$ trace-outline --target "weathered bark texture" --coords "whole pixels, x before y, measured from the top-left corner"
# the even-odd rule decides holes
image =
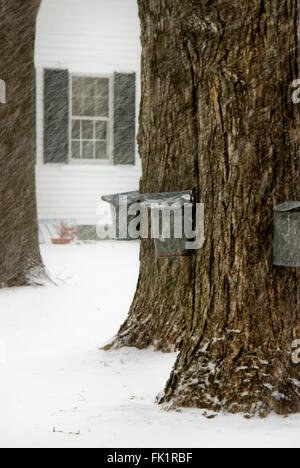
[[[157,350],[165,352],[172,352],[178,350],[181,344],[185,330],[185,322],[184,313],[186,309],[192,308],[192,291],[190,284],[194,282],[193,273],[193,259],[189,257],[175,258],[171,260],[156,259],[154,250],[153,241],[143,240],[141,250],[141,265],[137,291],[127,319],[120,329],[112,344],[108,345],[104,349],[118,348],[124,346],[135,347],[142,349],[152,346]]]
[[[155,260],[152,248],[145,242],[142,250],[140,278],[136,295],[129,318],[118,341],[140,346],[157,343],[158,348],[164,349],[171,343],[177,343],[182,329],[177,331],[177,341],[173,339],[177,324],[185,318],[185,334],[180,354],[160,402],[170,407],[197,407],[211,410],[266,415],[272,411],[287,413],[300,411],[299,368],[291,361],[292,342],[300,336],[300,296],[299,269],[274,267],[272,254],[273,206],[283,201],[300,199],[299,135],[300,129],[299,109],[292,102],[292,80],[299,78],[299,4],[297,0],[224,0],[139,0],[143,50],[142,83],[143,91],[139,139],[143,165],[142,191],[190,189],[196,187],[198,201],[205,203],[206,241],[204,247],[192,258]]]
[[[7,104],[0,104],[0,120],[1,124],[0,143],[0,282],[2,286],[11,286],[28,284],[34,277],[38,277],[43,270],[39,249],[37,223],[35,180],[35,145],[34,116],[34,48],[36,17],[41,0],[0,0],[0,78],[6,82]]]
[[[140,186],[141,193],[168,192],[198,189],[198,159],[197,122],[195,118],[197,110],[197,100],[195,94],[194,72],[191,66],[190,52],[183,38],[175,17],[171,17],[164,9],[164,1],[139,2],[142,31],[142,95],[139,136],[139,148],[142,159],[143,174]],[[158,350],[169,352],[178,349],[181,343],[185,329],[185,312],[193,308],[193,291],[195,264],[195,259],[187,257],[169,259],[155,258],[154,240],[143,240],[141,250],[141,265],[137,291],[128,318],[121,328],[113,344],[114,347],[131,346],[142,348],[152,345]]]

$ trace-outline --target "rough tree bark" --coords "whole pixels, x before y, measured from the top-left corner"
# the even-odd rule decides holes
[[[291,360],[292,343],[300,334],[300,294],[299,269],[274,267],[272,255],[273,206],[283,201],[300,199],[299,144],[300,122],[298,110],[291,100],[293,80],[299,78],[299,5],[297,0],[238,0],[139,0],[143,51],[142,80],[142,100],[139,143],[143,164],[142,190],[149,191],[190,189],[196,187],[198,201],[205,203],[206,241],[203,249],[195,253],[193,258],[155,260],[152,248],[145,242],[142,250],[140,278],[136,295],[128,320],[121,330],[118,342],[141,346],[158,342],[158,348],[165,349],[170,329],[172,342],[177,323],[185,316],[185,333],[180,355],[163,394],[158,400],[169,407],[197,407],[211,410],[266,415],[272,411],[287,413],[300,411],[299,368]]]
[[[139,135],[139,148],[142,159],[143,171],[140,187],[142,193],[181,191],[198,188],[197,134],[197,123],[195,116],[197,106],[194,85],[194,74],[190,60],[190,54],[174,21],[169,15],[165,16],[163,10],[164,2],[156,1],[145,2],[139,1],[140,16],[142,31],[142,94]],[[112,347],[131,346],[141,349],[152,345],[159,351],[169,352],[179,349],[186,328],[185,313],[193,307],[194,264],[195,260],[190,257],[174,258],[170,260],[155,257],[153,240],[143,240],[140,257],[141,263],[139,279],[136,294],[129,314],[113,343]]]
[[[5,80],[7,104],[0,104],[0,120],[1,124],[0,143],[0,282],[2,286],[13,286],[27,284],[39,276],[43,270],[39,249],[37,223],[35,179],[34,84],[34,48],[36,17],[41,0],[0,0],[0,79]]]

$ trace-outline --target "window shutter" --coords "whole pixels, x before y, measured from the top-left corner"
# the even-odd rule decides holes
[[[115,73],[114,80],[114,165],[135,165],[136,132],[136,74],[134,73],[127,74],[119,73]]]
[[[68,161],[69,145],[69,75],[68,70],[44,69],[44,163],[57,163],[66,164]]]

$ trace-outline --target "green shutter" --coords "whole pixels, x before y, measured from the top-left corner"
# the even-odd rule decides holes
[[[68,70],[45,69],[44,74],[44,163],[55,163],[66,164],[68,161],[69,147],[69,75]]]
[[[114,165],[135,165],[136,134],[136,74],[134,73],[127,74],[119,73],[115,73],[114,80]]]

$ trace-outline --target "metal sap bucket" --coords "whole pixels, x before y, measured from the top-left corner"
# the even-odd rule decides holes
[[[274,265],[288,267],[300,267],[300,201],[288,201],[276,206],[274,210]]]
[[[186,243],[192,239],[186,237],[184,227],[184,208],[186,204],[190,204],[193,202],[192,191],[185,191],[185,192],[146,194],[143,195],[144,200],[141,206],[151,209],[152,219],[156,218],[156,227],[158,232],[153,231],[154,226],[152,224],[152,232],[154,235],[156,257],[178,257],[191,255],[193,251],[186,248]],[[182,233],[180,237],[177,237],[175,226],[177,220],[177,227],[180,227]]]
[[[171,229],[171,234],[170,238],[165,238],[163,234],[158,238],[154,238],[156,257],[177,257],[188,256],[192,254],[192,250],[187,250],[186,245],[189,239],[186,238],[184,234],[184,224],[183,227],[183,234],[181,238],[176,238],[174,231],[175,220],[176,214],[183,217],[183,206],[177,213],[173,211],[170,213]],[[161,215],[163,215],[163,210],[159,210]]]

